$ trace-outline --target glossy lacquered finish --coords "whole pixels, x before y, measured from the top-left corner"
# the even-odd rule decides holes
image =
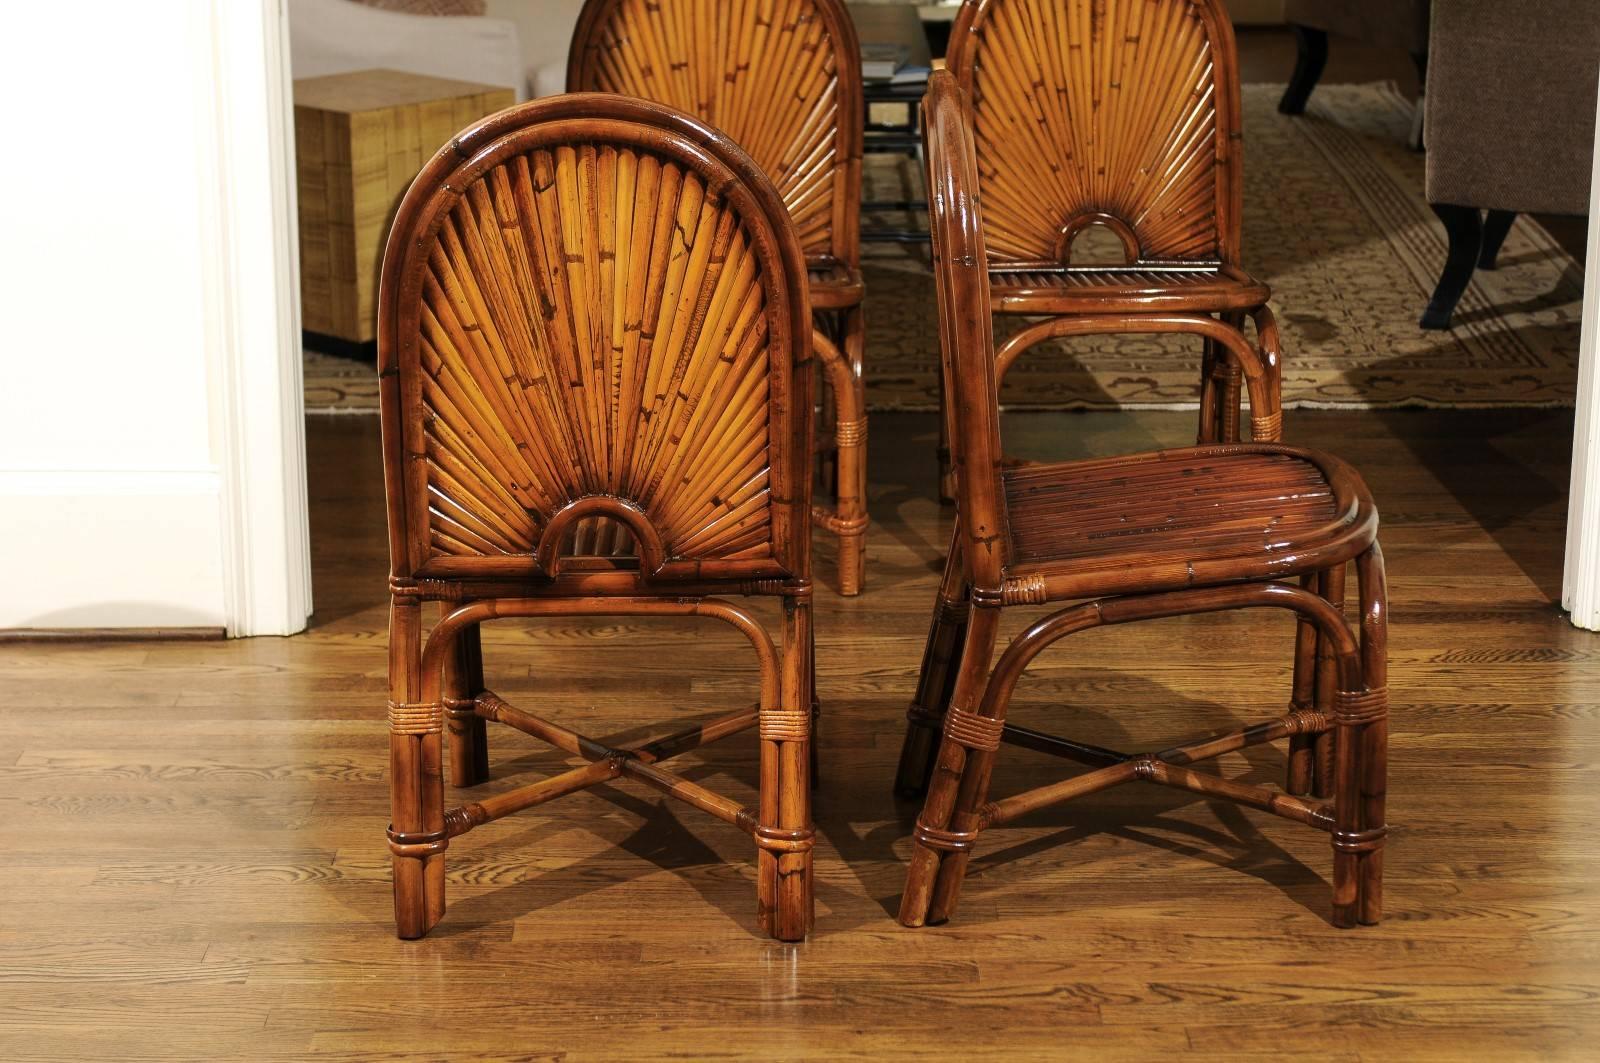
[[[401,937],[420,937],[444,915],[444,855],[451,838],[486,822],[613,778],[631,778],[672,794],[749,832],[758,844],[760,921],[776,938],[802,939],[811,923],[809,774],[812,689],[810,610],[811,317],[804,260],[790,215],[764,172],[735,144],[697,119],[645,101],[603,94],[571,94],[506,110],[463,131],[424,168],[399,207],[383,265],[379,331],[382,419],[391,552],[390,725],[395,911]],[[761,665],[758,706],[644,745],[616,749],[507,704],[484,686],[478,625],[495,618],[569,615],[701,617],[726,622],[745,634]],[[543,782],[451,809],[444,806],[444,730],[450,730],[449,766],[456,786],[478,785],[487,777],[486,720],[520,729],[589,762]],[[761,737],[760,808],[750,810],[660,768],[669,756],[755,726]],[[711,594],[780,595],[785,615],[778,645],[746,610]],[[442,618],[423,639],[421,604],[444,602]]]
[[[819,314],[816,349],[833,398],[831,449],[838,463],[835,508],[815,510],[816,523],[838,536],[840,593],[858,594],[864,579],[866,406],[862,375],[865,335],[860,250],[861,163],[863,132],[859,45],[849,16],[840,0],[588,0],[581,11],[569,53],[568,90],[618,93],[658,102],[699,117],[745,149],[773,180],[791,214],[809,266],[812,306]]]
[[[905,794],[926,793],[899,919],[908,926],[943,921],[953,913],[968,860],[982,830],[1046,806],[1131,781],[1144,781],[1237,801],[1331,833],[1334,853],[1333,921],[1341,927],[1380,919],[1386,766],[1386,596],[1375,506],[1357,473],[1331,456],[1280,444],[1232,443],[1081,462],[1009,467],[1000,448],[997,379],[1004,367],[993,346],[990,280],[971,110],[954,76],[941,71],[932,78],[924,107],[930,205],[949,426],[957,497],[956,529],[934,615],[896,785]],[[1018,679],[1038,653],[1073,632],[1134,621],[1253,607],[1287,608],[1300,619],[1293,704],[1286,716],[1238,731],[1137,755],[1080,743],[1006,724],[1006,710]],[[1002,800],[987,800],[996,751],[1006,741],[1088,764],[1094,770]],[[1291,740],[1288,785],[1277,791],[1195,771],[1191,765],[1256,743]],[[1075,602],[1031,624],[992,664],[1002,612],[1010,607]],[[1355,561],[1361,611],[1359,635],[1341,615],[1343,571]]]
[[[1140,332],[1147,314],[1216,315],[1241,341],[1224,345],[1204,332],[1200,442],[1237,441],[1241,377],[1267,379],[1266,393],[1251,392],[1252,437],[1258,441],[1279,439],[1277,374],[1281,355],[1265,286],[1240,266],[1241,176],[1240,102],[1232,28],[1221,0],[967,0],[956,21],[947,55],[948,66],[972,101],[993,310],[1013,315],[1094,316],[1097,331]],[[1087,264],[1077,260],[1075,240],[1095,224],[1116,234],[1124,262]],[[1053,337],[1047,330],[1032,331],[1026,347]],[[1244,341],[1246,317],[1256,324],[1255,343]]]

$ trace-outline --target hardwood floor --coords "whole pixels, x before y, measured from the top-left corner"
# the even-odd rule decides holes
[[[890,799],[890,782],[949,516],[932,502],[932,417],[875,415],[868,593],[852,601],[832,593],[829,539],[818,535],[820,691],[824,700],[817,935],[798,948],[769,942],[755,929],[752,846],[734,829],[627,783],[578,795],[463,836],[449,850],[451,911],[429,939],[403,943],[392,936],[385,846],[383,531],[375,418],[310,420],[317,612],[311,632],[288,640],[0,645],[0,804],[2,808],[0,1058],[846,1059],[943,1054],[961,1058],[1580,1059],[1600,1032],[1600,860],[1592,841],[1600,790],[1600,641],[1570,627],[1557,609],[1570,411],[1513,413],[1294,413],[1289,438],[1336,449],[1366,471],[1382,509],[1391,574],[1394,723],[1387,922],[1377,928],[1336,932],[1327,922],[1327,837],[1266,816],[1169,792],[1121,788],[984,835],[956,921],[908,932],[893,922],[913,810]],[[1277,712],[1286,698],[1291,626],[1282,616],[1241,615],[1139,625],[1076,636],[1045,656],[1020,689],[1013,718],[1090,741],[1143,748]],[[663,622],[508,622],[485,632],[491,684],[596,733],[644,734],[754,697],[738,636]],[[1013,451],[1040,458],[1183,444],[1190,414],[1027,415],[1006,425]],[[493,789],[550,772],[564,759],[505,729],[492,730]],[[753,743],[733,740],[689,770],[741,800],[753,797]],[[1008,749],[995,781],[1001,794],[1056,777],[1060,763]],[[1280,778],[1283,751],[1261,746],[1222,765],[1251,781]],[[1194,693],[1220,673],[1238,694],[1227,706]]]

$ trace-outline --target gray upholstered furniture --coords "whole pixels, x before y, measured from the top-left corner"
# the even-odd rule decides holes
[[[1426,328],[1448,328],[1453,311],[1475,268],[1493,269],[1500,245],[1517,212],[1585,214],[1588,209],[1595,128],[1597,79],[1600,75],[1600,4],[1590,0],[1437,0],[1433,9],[1426,97],[1427,198],[1450,232],[1450,248],[1440,281],[1421,323]]]
[[[1303,114],[1306,103],[1322,72],[1327,58],[1329,35],[1359,39],[1406,51],[1418,65],[1419,74],[1425,71],[1429,42],[1429,0],[1285,0],[1283,15],[1295,33],[1298,49],[1297,65],[1279,105],[1280,113]]]

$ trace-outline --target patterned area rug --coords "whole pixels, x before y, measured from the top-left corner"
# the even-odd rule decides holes
[[[1520,216],[1504,245],[1500,270],[1475,274],[1449,332],[1425,332],[1415,325],[1446,255],[1446,237],[1423,197],[1424,158],[1405,147],[1413,106],[1390,85],[1320,85],[1303,119],[1277,115],[1278,85],[1245,85],[1244,264],[1272,286],[1285,349],[1284,401],[1291,408],[1569,406],[1574,400],[1582,288],[1582,270],[1538,224]],[[1197,396],[1197,341],[1174,337],[1082,338],[1030,351],[1008,375],[1002,401],[1013,409],[1187,408]],[[867,390],[871,409],[936,410],[938,347],[933,287],[925,250],[868,244],[865,266],[868,288]],[[305,369],[308,412],[375,411],[377,379],[369,365],[307,352]],[[868,170],[868,198],[897,198],[920,182],[911,164],[871,155]]]

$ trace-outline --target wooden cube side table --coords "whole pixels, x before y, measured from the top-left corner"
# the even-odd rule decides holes
[[[376,299],[382,251],[399,199],[430,156],[463,127],[514,102],[513,89],[381,69],[296,80],[294,90],[303,327],[312,345],[332,353],[369,354],[376,335]]]

